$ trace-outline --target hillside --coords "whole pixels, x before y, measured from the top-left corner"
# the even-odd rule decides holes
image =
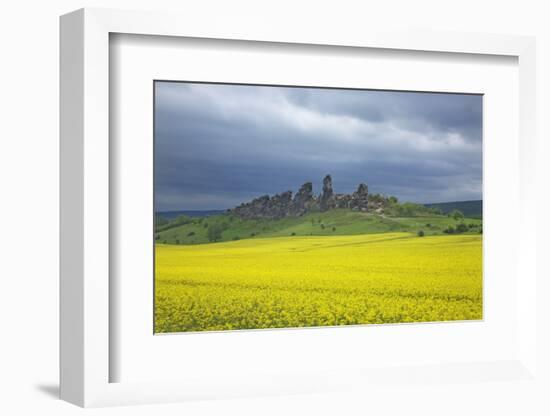
[[[165,211],[157,212],[157,217],[163,218],[170,221],[173,220],[179,216],[183,215],[191,217],[206,217],[214,215],[222,214],[226,210],[182,210],[178,211]]]
[[[426,204],[424,205],[430,208],[438,208],[445,214],[446,214],[456,209],[461,211],[466,217],[482,219],[482,200],[474,200],[472,201],[463,201],[440,203],[436,203]]]
[[[279,219],[244,219],[228,213],[202,218],[179,218],[180,223],[162,227],[156,231],[155,238],[159,243],[172,244],[199,244],[217,241],[227,241],[253,238],[303,236],[352,235],[391,232],[401,232],[418,233],[421,229],[426,236],[444,234],[444,230],[450,227],[456,228],[462,221],[458,221],[446,216],[427,213],[421,216],[401,217],[392,217],[371,213],[352,211],[348,209],[334,209],[324,212],[308,213],[298,217],[287,217]],[[477,219],[465,219],[463,223],[466,228],[463,233],[477,234],[481,232],[481,221]]]

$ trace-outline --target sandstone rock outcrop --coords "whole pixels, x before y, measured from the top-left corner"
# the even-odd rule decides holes
[[[362,183],[358,186],[357,191],[353,193],[351,199],[349,207],[353,210],[367,211],[368,207],[368,188],[366,184]]]
[[[304,183],[293,197],[292,191],[288,191],[272,196],[266,195],[256,198],[251,201],[229,210],[229,212],[239,217],[248,219],[257,218],[261,218],[278,219],[290,216],[300,216],[313,211],[325,211],[336,208],[346,208],[364,212],[374,208],[378,210],[382,207],[369,202],[369,196],[367,184],[362,183],[359,185],[357,191],[351,194],[334,194],[331,175],[326,175],[323,181],[323,187],[322,192],[317,198],[313,192],[313,186],[311,182]]]
[[[306,182],[300,187],[299,191],[295,194],[292,205],[290,208],[290,214],[295,216],[299,216],[304,214],[309,211],[314,206],[315,200],[313,193],[313,186],[311,182]]]
[[[319,206],[321,211],[326,211],[335,208],[336,204],[332,187],[332,179],[330,175],[326,175],[323,181],[323,191],[320,197],[319,202]]]

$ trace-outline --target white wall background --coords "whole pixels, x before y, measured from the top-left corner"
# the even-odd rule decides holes
[[[549,203],[549,180],[550,130],[547,121],[550,116],[550,31],[548,2],[531,0],[470,0],[454,1],[434,0],[286,1],[233,0],[229,1],[107,0],[70,1],[66,0],[5,0],[0,7],[0,181],[2,192],[0,207],[0,320],[0,413],[8,415],[37,414],[70,415],[80,413],[81,409],[57,400],[58,348],[58,16],[81,7],[108,7],[142,9],[176,10],[194,14],[208,25],[208,16],[213,13],[225,16],[245,15],[251,19],[263,16],[288,25],[296,25],[306,31],[311,26],[326,27],[326,31],[337,31],[340,25],[360,28],[370,24],[449,30],[534,35],[538,36],[538,104],[540,213],[544,215]],[[441,386],[438,397],[425,396],[421,389],[413,389],[404,397],[393,397],[391,390],[376,397],[351,395],[346,393],[318,396],[303,396],[208,402],[93,410],[95,414],[107,415],[174,414],[204,415],[327,414],[395,414],[405,401],[410,414],[476,415],[481,414],[550,414],[548,402],[542,407],[534,398],[542,392],[524,390],[502,383],[487,391],[466,385]],[[539,229],[541,245],[550,246],[542,237],[550,231],[549,220],[542,218]],[[545,276],[550,276],[545,259],[541,255],[540,264]],[[544,282],[538,289],[550,294],[550,283]],[[541,312],[548,312],[548,306],[542,306]],[[550,348],[547,336],[544,345]],[[542,355],[545,366],[549,360]]]

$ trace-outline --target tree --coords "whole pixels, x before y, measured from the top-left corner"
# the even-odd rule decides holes
[[[207,235],[209,240],[209,241],[214,242],[221,240],[222,236],[223,228],[220,224],[212,224],[208,229]]]
[[[449,216],[453,218],[453,219],[457,221],[464,218],[464,214],[459,210],[457,209],[453,209],[449,214]]]
[[[419,230],[417,234],[419,237],[423,237],[425,234],[423,230]]]

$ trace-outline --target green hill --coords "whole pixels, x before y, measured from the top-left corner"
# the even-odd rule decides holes
[[[287,217],[280,219],[243,219],[231,214],[226,213],[203,218],[179,217],[172,222],[158,227],[154,237],[158,242],[168,244],[198,244],[216,241],[227,241],[243,239],[288,236],[352,235],[391,232],[406,232],[417,233],[421,230],[427,235],[434,235],[443,234],[445,229],[455,227],[463,221],[462,231],[466,233],[481,233],[481,220],[475,219],[455,220],[447,216],[430,213],[425,213],[421,216],[399,217],[393,217],[372,213],[358,212],[347,209],[334,209],[324,212],[308,213],[299,217]]]
[[[466,217],[471,218],[475,218],[482,219],[482,200],[474,200],[472,201],[461,201],[441,203],[436,203],[426,204],[424,205],[430,208],[438,208],[445,214],[449,213],[456,209],[462,212]]]

